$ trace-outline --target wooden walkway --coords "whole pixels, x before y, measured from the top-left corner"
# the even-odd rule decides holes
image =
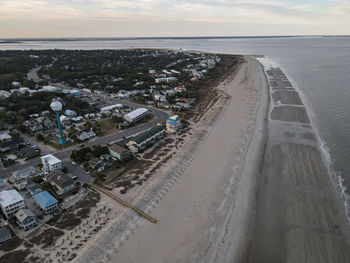
[[[105,194],[114,200],[118,202],[124,206],[130,208],[143,217],[149,221],[153,223],[155,223],[158,221],[152,217],[134,205],[122,199],[109,191],[103,187],[100,186],[94,183],[91,183],[91,186],[98,191],[99,191]]]

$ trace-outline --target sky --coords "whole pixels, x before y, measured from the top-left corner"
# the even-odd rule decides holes
[[[0,0],[0,38],[40,38],[81,37],[151,37],[174,36],[230,36],[317,35],[350,35],[350,0],[210,0]]]

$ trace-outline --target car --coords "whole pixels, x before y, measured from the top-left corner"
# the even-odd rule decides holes
[[[78,177],[76,176],[72,176],[73,181],[74,180],[78,179]]]
[[[79,146],[80,148],[84,147],[84,144],[82,144]]]
[[[73,161],[72,164],[74,166],[78,166],[78,163],[77,163]]]

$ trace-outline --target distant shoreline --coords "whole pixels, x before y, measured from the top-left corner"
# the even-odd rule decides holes
[[[74,37],[52,38],[6,38],[0,39],[0,43],[16,43],[26,41],[69,41],[112,41],[135,40],[168,40],[175,39],[173,40],[196,39],[261,39],[265,38],[269,39],[278,38],[292,38],[315,37],[350,37],[346,36],[334,35],[335,36],[327,35],[277,35],[275,36],[175,36],[153,37]]]
[[[19,43],[23,43],[20,41],[0,41],[0,45],[3,44],[10,44]]]

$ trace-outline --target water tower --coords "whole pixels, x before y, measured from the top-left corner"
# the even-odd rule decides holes
[[[52,103],[50,105],[51,109],[56,112],[56,114],[58,125],[60,136],[60,144],[62,145],[66,143],[66,141],[64,139],[61,124],[59,111],[62,110],[62,104],[59,100],[55,99],[53,99]]]

